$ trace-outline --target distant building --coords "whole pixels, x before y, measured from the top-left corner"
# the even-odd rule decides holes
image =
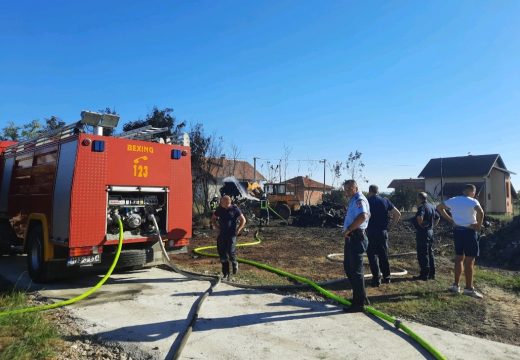
[[[511,182],[510,175],[514,173],[507,169],[500,155],[496,154],[491,154],[487,155],[473,155],[457,157],[441,158],[431,159],[418,176],[424,179],[425,187],[425,191],[436,197],[440,198],[442,192],[445,199],[461,194],[463,189],[464,185],[470,183],[475,185],[477,189],[477,193],[476,197],[481,204],[485,212],[504,214],[512,214],[513,210],[513,199],[517,199],[517,194]],[[443,180],[443,186],[441,190],[441,173]]]
[[[408,189],[419,192],[425,191],[425,180],[423,179],[415,179],[409,178],[411,179],[396,179],[392,180],[390,184],[386,187],[395,189],[396,190],[404,189]]]
[[[286,181],[287,186],[287,190],[293,192],[298,198],[302,204],[309,205],[316,205],[323,201],[323,194],[331,191],[334,189],[333,187],[319,182],[312,179],[307,176],[297,176]]]

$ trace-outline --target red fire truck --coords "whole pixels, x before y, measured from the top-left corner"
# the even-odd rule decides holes
[[[158,236],[150,215],[155,215],[165,246],[169,252],[185,251],[191,236],[192,212],[192,184],[189,139],[185,137],[182,145],[171,144],[167,141],[150,141],[151,136],[165,130],[148,127],[112,136],[103,136],[103,127],[116,127],[119,117],[112,115],[83,112],[81,121],[23,142],[0,142],[0,253],[27,252],[27,264],[30,276],[37,282],[47,282],[75,269],[86,267],[107,267],[113,260],[119,237],[118,218],[124,223],[124,244],[118,265],[122,268],[151,265],[160,261],[162,255],[157,247]],[[95,133],[89,133],[90,127],[95,127]]]

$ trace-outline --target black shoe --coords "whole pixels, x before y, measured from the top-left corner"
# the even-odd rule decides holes
[[[238,271],[238,263],[233,263],[232,266],[232,271],[233,275],[237,275],[236,274]]]
[[[435,275],[429,275],[428,278],[430,280],[435,280],[436,279]]]
[[[354,305],[347,308],[344,307],[343,310],[343,312],[348,313],[353,313],[364,312],[364,307],[362,306],[354,306]]]
[[[391,278],[387,277],[389,278],[383,278],[382,283],[385,284],[390,284],[391,280]]]
[[[411,279],[416,280],[427,281],[428,279],[428,277],[426,276],[420,275],[418,276],[413,276],[413,278]]]
[[[224,262],[226,263],[222,263],[222,270],[223,276],[224,278],[229,277],[230,272],[229,269],[229,262]]]
[[[371,285],[373,287],[379,287],[381,283],[380,279],[378,278],[372,278]]]

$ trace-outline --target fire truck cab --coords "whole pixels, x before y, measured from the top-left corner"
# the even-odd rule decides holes
[[[119,237],[118,219],[123,220],[124,244],[118,264],[118,268],[131,268],[160,263],[161,258],[155,226],[152,220],[152,214],[156,218],[161,236],[169,252],[185,251],[191,237],[192,211],[192,184],[189,140],[185,136],[183,144],[151,142],[151,135],[165,130],[148,127],[113,136],[102,136],[103,127],[116,127],[119,117],[113,115],[82,112],[82,120],[23,142],[0,142],[0,253],[27,253],[28,272],[34,281],[46,282],[81,268],[108,267],[113,260]],[[95,127],[96,133],[88,133],[89,127]]]

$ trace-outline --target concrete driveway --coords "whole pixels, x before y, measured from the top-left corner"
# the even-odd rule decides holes
[[[410,359],[431,358],[428,354],[405,334],[382,320],[363,314],[345,314],[337,306],[252,290],[244,290],[220,283],[212,295],[204,302],[197,322],[181,356],[185,359],[381,359],[395,358]],[[209,282],[193,280],[159,268],[152,268],[125,273],[114,274],[100,290],[82,302],[73,305],[68,308],[86,331],[108,342],[117,342],[136,359],[163,359],[169,357],[180,340],[179,334],[187,328],[187,319],[195,301],[209,286]],[[450,359],[520,359],[520,347],[494,342],[413,323],[405,322],[414,330]],[[53,301],[67,299],[78,295],[96,283],[100,277],[92,275],[42,287],[32,285],[25,271],[25,260],[23,256],[13,257],[0,257],[0,273],[19,288],[36,290]]]

